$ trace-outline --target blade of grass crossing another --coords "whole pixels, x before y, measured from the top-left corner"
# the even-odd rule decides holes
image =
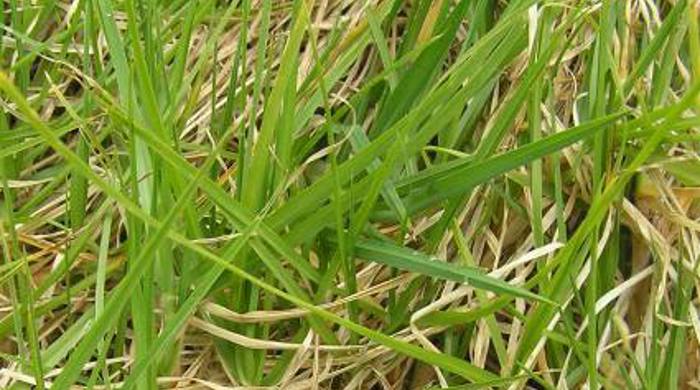
[[[586,217],[563,249],[551,260],[550,264],[560,264],[553,277],[545,296],[550,299],[562,304],[568,295],[563,287],[569,280],[570,276],[578,273],[581,263],[577,254],[584,242],[604,218],[610,205],[621,193],[625,186],[640,167],[654,152],[664,137],[666,131],[680,115],[686,109],[692,105],[700,90],[700,83],[696,82],[679,103],[673,106],[664,123],[660,125],[655,125],[656,129],[637,154],[620,175],[612,179],[600,196],[595,198]],[[532,310],[516,353],[516,360],[524,364],[528,358],[534,353],[545,329],[556,313],[552,306],[546,305],[537,305]],[[652,126],[648,121],[643,127]]]
[[[372,330],[331,313],[311,303],[284,292],[235,266],[220,257],[205,251],[199,252],[208,255],[207,259],[211,260],[238,276],[247,280],[263,289],[306,309],[324,319],[338,324],[398,352],[437,366],[473,381],[489,381],[497,378],[494,374],[456,358],[440,353],[427,350]],[[89,170],[79,158],[56,138],[29,106],[26,101],[5,75],[0,71],[0,89],[4,90],[28,117],[30,122],[52,147],[77,167],[83,167],[80,173],[85,175],[95,184],[107,192],[116,200],[125,206],[131,205],[129,199],[122,195]],[[83,364],[90,358],[101,336],[116,320],[114,315],[101,317],[101,321],[95,322],[80,344],[72,354],[60,375],[54,381],[53,385],[59,388],[69,386],[79,374]],[[105,306],[105,312],[111,314],[124,305],[130,287],[137,281],[143,270],[151,262],[138,260],[135,265],[110,296]],[[177,213],[177,204],[169,215],[170,220],[164,221],[149,239],[143,253],[152,251],[157,243],[166,233],[166,228]],[[205,170],[199,172],[198,180],[206,180]],[[197,182],[193,180],[188,188],[191,192],[196,186]],[[184,202],[186,196],[181,196],[178,202]],[[139,212],[132,204],[130,211]],[[141,214],[146,221],[147,215]],[[191,249],[199,248],[195,246]]]

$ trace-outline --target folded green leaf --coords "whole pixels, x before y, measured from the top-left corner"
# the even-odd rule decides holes
[[[358,240],[355,246],[355,253],[358,257],[402,270],[419,273],[428,276],[468,284],[478,288],[501,294],[505,294],[550,303],[552,302],[532,292],[510,284],[502,280],[489,276],[479,269],[442,261],[416,250],[412,250],[389,243],[372,240]]]

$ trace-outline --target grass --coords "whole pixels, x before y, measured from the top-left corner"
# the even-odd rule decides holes
[[[700,3],[696,0],[610,1],[461,0],[275,1],[268,0],[194,1],[95,0],[34,2],[10,0],[3,2],[0,54],[0,244],[0,388],[108,389],[205,388],[411,388],[694,388],[700,386],[700,324],[697,293],[700,232]]]

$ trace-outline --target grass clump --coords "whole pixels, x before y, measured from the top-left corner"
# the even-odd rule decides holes
[[[692,388],[700,385],[700,321],[698,314],[700,83],[700,5],[696,0],[614,1],[457,0],[273,1],[269,0],[197,1],[86,0],[30,2],[4,1],[0,73],[1,262],[0,267],[0,388],[233,388],[237,386],[288,389],[321,388]]]

